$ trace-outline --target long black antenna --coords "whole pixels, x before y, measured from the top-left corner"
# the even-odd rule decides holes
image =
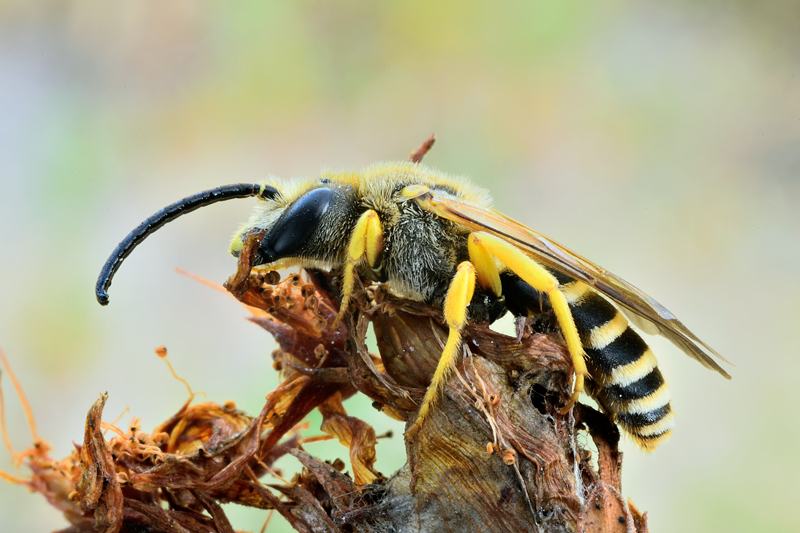
[[[109,301],[108,289],[116,272],[126,257],[130,255],[134,248],[150,235],[166,224],[181,216],[197,209],[217,202],[231,199],[258,196],[264,198],[273,198],[279,194],[275,188],[266,185],[241,183],[222,186],[189,196],[160,210],[145,220],[122,240],[109,257],[100,273],[96,286],[96,295],[98,302],[102,305],[107,305]]]

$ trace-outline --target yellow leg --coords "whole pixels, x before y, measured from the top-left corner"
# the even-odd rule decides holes
[[[415,422],[409,430],[407,435],[412,436],[419,428],[435,402],[438,398],[440,389],[456,365],[458,355],[461,344],[461,331],[467,321],[467,308],[473,296],[475,285],[475,268],[470,262],[466,261],[460,264],[454,277],[451,282],[445,299],[444,310],[444,316],[449,329],[448,339],[430,385],[424,397]]]
[[[502,288],[498,270],[494,257],[474,234],[471,234],[468,239],[468,251],[470,260],[475,267],[477,280],[480,286],[486,291],[491,290],[498,298],[502,293]]]
[[[348,249],[348,254],[345,265],[343,275],[342,298],[339,312],[333,324],[334,329],[338,326],[346,311],[353,290],[355,278],[355,266],[365,255],[370,266],[374,267],[377,263],[383,248],[383,233],[378,214],[373,210],[368,210],[361,215],[352,233]]]
[[[588,373],[585,362],[585,356],[581,341],[566,299],[559,289],[559,284],[555,277],[535,261],[513,245],[497,237],[486,233],[476,232],[469,236],[470,256],[473,260],[473,250],[481,250],[481,254],[490,254],[498,259],[512,271],[535,289],[547,294],[571,356],[575,373],[575,383],[572,396],[561,412],[566,413],[574,405],[583,389],[585,377]],[[476,266],[488,264],[484,261],[475,261]],[[477,276],[480,280],[482,275],[479,269]],[[496,270],[496,266],[492,263],[491,268]]]
[[[375,211],[371,210],[365,213],[367,221],[365,254],[370,267],[375,267],[377,264],[383,251],[383,244],[384,240],[382,228],[379,217]]]

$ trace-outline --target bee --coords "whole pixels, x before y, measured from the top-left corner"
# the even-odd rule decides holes
[[[360,171],[323,172],[316,179],[288,182],[271,179],[263,183],[228,185],[190,196],[155,213],[127,236],[112,253],[97,280],[96,297],[102,306],[108,303],[107,291],[119,266],[138,244],[166,223],[197,208],[233,198],[256,197],[258,202],[251,216],[235,235],[229,251],[238,258],[250,235],[260,236],[252,265],[278,269],[294,266],[339,269],[342,277],[341,304],[336,324],[343,318],[353,293],[356,277],[386,283],[393,293],[441,308],[449,331],[439,362],[408,435],[412,436],[425,420],[456,363],[462,344],[462,333],[468,321],[493,321],[508,312],[521,318],[552,310],[574,366],[573,394],[561,412],[566,414],[585,388],[642,449],[650,452],[670,436],[675,422],[668,390],[651,349],[629,325],[626,315],[645,332],[661,334],[694,359],[730,379],[714,358],[724,359],[688,329],[662,305],[623,279],[493,209],[488,192],[459,177],[452,177],[413,161],[376,164]]]

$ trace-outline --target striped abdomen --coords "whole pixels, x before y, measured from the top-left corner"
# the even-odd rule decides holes
[[[600,405],[634,440],[643,449],[651,451],[670,437],[674,422],[668,388],[657,366],[657,360],[644,340],[630,327],[625,317],[606,299],[583,283],[554,272],[560,283],[560,288],[567,300],[584,348],[587,366],[593,382],[587,385],[587,391]],[[515,276],[505,274],[503,278],[503,290],[509,310],[516,315],[529,315],[540,310],[539,293]],[[543,305],[547,306],[547,297],[542,294]]]

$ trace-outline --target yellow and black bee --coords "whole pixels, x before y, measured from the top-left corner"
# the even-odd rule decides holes
[[[668,389],[649,346],[629,326],[625,316],[603,296],[608,297],[648,333],[659,333],[704,365],[730,378],[711,356],[721,357],[691,332],[665,308],[631,284],[534,231],[492,209],[489,193],[466,182],[412,162],[377,164],[357,172],[323,172],[318,178],[304,181],[230,185],[206,191],[172,204],[146,220],[121,242],[105,264],[95,290],[100,304],[108,304],[107,290],[117,269],[133,248],[161,226],[183,214],[221,200],[255,196],[259,201],[250,219],[233,238],[231,252],[238,257],[249,234],[263,233],[254,264],[276,269],[294,266],[342,269],[342,299],[338,322],[347,308],[356,276],[387,283],[393,293],[441,307],[450,332],[445,348],[411,431],[423,422],[455,364],[461,345],[461,333],[468,320],[493,321],[507,311],[523,317],[551,308],[565,340],[575,368],[574,393],[563,412],[571,408],[583,388],[587,374],[592,381],[589,392],[642,449],[652,450],[669,437],[674,424]]]

